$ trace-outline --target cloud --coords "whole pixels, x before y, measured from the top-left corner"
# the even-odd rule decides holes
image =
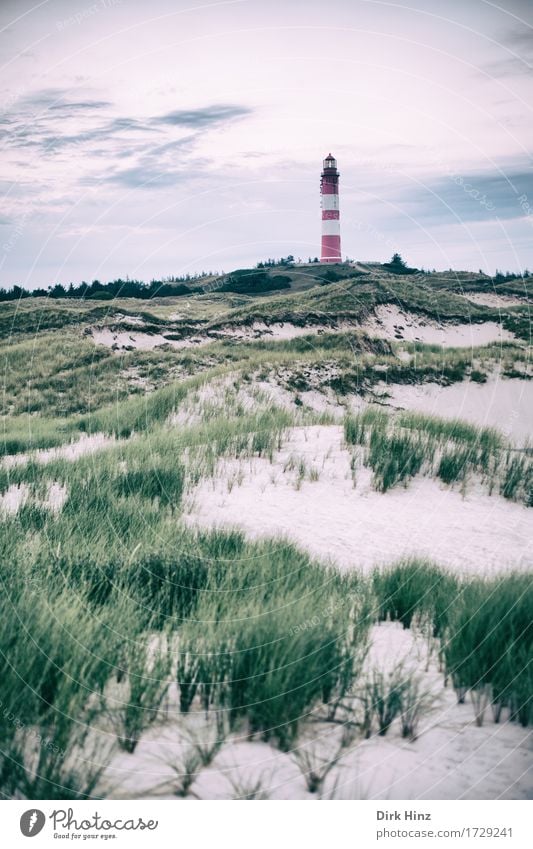
[[[123,158],[123,136],[157,134],[164,143],[159,148],[159,154],[182,141],[168,137],[174,128],[198,131],[214,128],[253,112],[250,108],[236,104],[215,104],[188,110],[177,110],[164,114],[140,118],[129,116],[117,116],[102,122],[101,111],[109,109],[112,105],[110,101],[85,99],[70,101],[66,100],[69,91],[60,89],[43,89],[20,98],[14,103],[11,111],[0,117],[0,137],[10,148],[38,148],[46,154],[82,144],[103,143],[110,142],[108,154]],[[141,154],[147,147],[146,142],[129,138],[128,143],[131,152]]]
[[[498,36],[498,40],[504,48],[508,48],[508,52],[516,55],[509,55],[505,58],[488,62],[481,66],[483,71],[496,79],[512,76],[532,75],[533,67],[533,30],[512,30]]]
[[[23,114],[50,111],[70,113],[83,112],[104,109],[113,105],[110,101],[89,99],[78,101],[69,101],[70,89],[50,88],[52,89],[41,89],[26,95],[21,96],[15,103]]]
[[[176,110],[161,116],[156,119],[158,123],[188,127],[193,128],[204,128],[210,125],[215,125],[227,122],[237,118],[251,114],[252,110],[246,107],[229,104],[217,104],[197,109],[183,110]]]
[[[520,30],[515,30],[508,33],[503,39],[504,42],[510,45],[524,50],[525,52],[533,55],[533,29],[525,30],[521,28]]]
[[[143,188],[147,189],[160,188],[176,185],[183,177],[184,172],[176,170],[165,170],[149,165],[140,164],[139,166],[134,167],[117,171],[107,178],[107,181],[130,189],[137,188]]]
[[[410,186],[409,193],[403,193],[405,200],[399,202],[415,217],[429,219],[435,224],[437,219],[443,221],[458,220],[467,222],[520,218],[524,216],[523,208],[519,199],[525,195],[533,204],[533,167],[519,166],[515,163],[514,167],[495,171],[466,174],[452,173],[433,181],[429,180],[426,188]]]

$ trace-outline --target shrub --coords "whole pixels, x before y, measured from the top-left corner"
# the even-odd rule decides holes
[[[337,703],[350,686],[359,666],[358,659],[366,646],[370,620],[368,595],[361,580],[327,573],[291,546],[278,541],[248,548],[248,557],[241,561],[237,570],[221,570],[201,595],[193,620],[187,624],[180,637],[180,649],[185,656],[194,655],[196,660],[186,660],[192,667],[190,677],[197,685],[197,692],[204,709],[227,709],[232,728],[245,721],[251,733],[273,741],[283,749],[288,749],[296,737],[302,721],[319,702]],[[324,607],[324,587],[329,601]]]
[[[500,487],[500,492],[503,497],[513,500],[523,499],[527,506],[533,506],[533,464],[529,457],[513,455],[509,451],[506,458],[502,481]]]
[[[335,768],[347,747],[347,738],[343,736],[334,751],[326,757],[321,756],[317,750],[316,746],[305,744],[295,749],[293,753],[293,760],[296,764],[305,780],[306,786],[309,793],[316,793],[322,790],[325,781],[330,772]]]
[[[388,423],[388,415],[381,410],[372,407],[368,407],[362,412],[354,416],[349,415],[345,418],[344,429],[344,435],[347,443],[353,445],[359,444],[361,445],[368,444],[371,434],[376,430],[382,433],[386,431]]]
[[[2,712],[0,716],[0,777],[2,792],[11,796],[27,798],[84,798],[91,795],[111,755],[111,748],[103,738],[93,735],[92,726],[102,712],[101,694],[112,671],[113,643],[105,629],[105,622],[97,621],[78,599],[64,595],[53,601],[35,593],[31,584],[9,597],[3,593],[0,603],[0,644],[4,660],[2,679]],[[85,762],[91,748],[95,756],[93,762]]]

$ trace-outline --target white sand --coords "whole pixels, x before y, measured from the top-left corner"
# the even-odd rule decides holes
[[[145,326],[146,322],[141,316],[135,316],[118,313],[114,317],[114,321],[119,321],[125,324],[141,327]]]
[[[6,491],[0,495],[0,512],[6,514],[13,515],[17,513],[19,509],[23,506],[27,499],[29,494],[29,487],[25,484],[12,484]]]
[[[436,322],[426,317],[402,310],[394,304],[379,305],[375,310],[375,317],[371,317],[362,325],[362,329],[371,336],[431,344],[436,344],[445,348],[452,347],[472,347],[486,345],[490,343],[514,340],[514,335],[495,322],[487,322],[480,324],[469,323],[457,324]]]
[[[164,334],[151,334],[113,327],[96,327],[91,330],[92,337],[96,344],[104,345],[118,351],[132,349],[149,350],[166,345],[179,349],[204,346],[219,340],[251,341],[260,339],[275,340],[288,340],[304,336],[354,329],[358,326],[344,321],[335,326],[317,325],[302,326],[280,322],[269,324],[257,320],[250,325],[230,326],[222,327],[181,339],[170,339]]]
[[[301,326],[286,322],[267,323],[262,321],[256,321],[249,325],[224,326],[180,339],[169,339],[165,333],[151,334],[132,329],[131,321],[123,322],[119,325],[92,328],[91,333],[95,343],[111,347],[117,352],[130,349],[149,350],[165,345],[178,349],[203,346],[218,340],[252,341],[260,339],[279,340],[288,340],[304,336],[359,329],[372,336],[394,340],[418,341],[429,344],[437,344],[443,347],[470,347],[515,339],[514,335],[495,322],[454,324],[434,321],[426,317],[405,311],[392,304],[377,306],[373,315],[361,325],[346,321],[338,322],[334,325],[320,324]]]
[[[141,332],[119,331],[106,326],[101,328],[93,328],[91,334],[96,344],[102,345],[119,350],[133,349],[144,350],[151,350],[156,347],[163,345],[169,344],[175,347],[185,347],[181,342],[170,341],[160,334],[149,334]]]
[[[27,484],[12,484],[4,493],[0,494],[0,514],[15,515],[19,510],[27,502],[30,495],[30,489]],[[53,512],[58,513],[62,508],[67,496],[67,488],[63,485],[57,482],[51,482],[48,487],[46,496],[43,500],[33,499],[36,506],[51,510]]]
[[[30,453],[23,453],[5,456],[1,461],[5,468],[26,464],[30,459],[34,462],[45,464],[60,459],[74,461],[84,455],[91,454],[115,445],[116,441],[114,436],[108,436],[101,433],[90,435],[83,435],[78,440],[56,447],[38,450]]]
[[[224,328],[219,331],[221,336],[245,340],[259,339],[263,337],[274,340],[288,340],[308,335],[314,335],[332,330],[333,329],[325,325],[315,325],[303,326],[295,325],[289,322],[280,322],[269,324],[257,321],[250,325],[243,325],[239,327],[231,328],[233,327]],[[342,329],[339,325],[335,330]]]
[[[53,482],[49,485],[46,498],[42,505],[47,507],[56,513],[60,512],[66,500],[68,492],[67,487],[57,482]]]
[[[295,409],[294,395],[273,382],[262,381],[247,382],[240,380],[240,374],[237,373],[214,379],[201,385],[196,391],[189,393],[179,406],[178,410],[170,415],[168,421],[171,426],[182,426],[189,427],[200,424],[209,419],[211,415],[240,415],[269,409],[273,406]]]
[[[533,380],[526,380],[517,378],[507,379],[495,374],[483,384],[467,381],[444,387],[434,383],[428,383],[416,385],[402,385],[392,384],[376,387],[389,395],[386,402],[396,407],[447,418],[460,418],[478,425],[494,427],[503,432],[507,438],[518,444],[522,444],[533,437]]]
[[[461,573],[486,573],[508,569],[533,567],[532,535],[533,513],[524,506],[484,492],[479,485],[472,485],[466,496],[431,479],[418,477],[406,488],[399,486],[382,495],[371,488],[371,470],[360,467],[357,471],[357,486],[353,487],[350,468],[350,454],[343,446],[342,428],[337,425],[293,429],[288,440],[271,465],[267,459],[235,460],[221,462],[213,480],[203,480],[192,493],[189,521],[206,527],[218,526],[242,528],[254,537],[285,535],[321,559],[331,559],[343,568],[369,568],[378,563],[386,563],[408,555],[426,556]],[[298,487],[298,468],[300,459],[320,476],[317,481],[305,480]]]
[[[476,304],[497,308],[505,308],[511,306],[522,306],[527,303],[526,299],[521,300],[518,298],[502,294],[489,293],[468,292],[461,295],[464,298]]]
[[[363,741],[358,737],[326,779],[323,796],[339,799],[494,799],[498,798],[521,799],[531,798],[533,783],[529,772],[531,732],[511,723],[494,724],[489,710],[482,728],[475,727],[472,704],[457,705],[454,691],[443,687],[443,678],[432,661],[425,673],[427,653],[424,642],[396,623],[375,626],[372,630],[372,648],[363,676],[376,667],[386,672],[399,663],[416,670],[423,683],[423,689],[431,691],[435,698],[434,708],[421,719],[418,740],[411,742],[402,740],[397,720],[385,736]],[[232,735],[210,766],[201,771],[192,788],[196,798],[207,799],[234,798],[236,792],[231,782],[251,786],[260,778],[263,790],[270,799],[317,799],[317,795],[310,794],[292,753],[282,753],[267,743],[246,740]],[[106,774],[104,785],[114,798],[172,798],[172,772],[167,761],[180,759],[187,747],[183,728],[193,728],[205,739],[209,731],[199,706],[186,718],[177,715],[175,688],[171,693],[168,724],[151,730],[141,740],[134,755],[117,754]],[[296,746],[314,750],[327,761],[337,751],[340,727],[320,722],[305,724]]]

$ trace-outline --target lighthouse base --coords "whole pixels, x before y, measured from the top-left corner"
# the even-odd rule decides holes
[[[342,261],[340,246],[340,235],[323,235],[321,243],[321,263],[338,263]]]

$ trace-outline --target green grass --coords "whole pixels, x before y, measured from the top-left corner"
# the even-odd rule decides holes
[[[400,483],[406,484],[414,475],[421,474],[438,478],[450,486],[459,481],[463,484],[474,476],[480,477],[491,493],[496,486],[505,498],[520,501],[530,507],[533,502],[533,464],[528,451],[518,452],[510,448],[502,434],[494,429],[478,427],[457,419],[447,419],[410,412],[387,414],[380,407],[370,406],[359,414],[345,416],[344,434],[347,445],[363,446],[363,461],[373,469],[373,485],[381,493]]]
[[[412,629],[429,626],[433,636],[443,637],[448,674],[471,689],[487,680],[519,721],[529,723],[526,656],[530,642],[531,595],[524,578],[516,575],[493,582],[457,580],[427,561],[406,561],[372,575],[370,580],[324,567],[284,541],[247,542],[241,533],[224,532],[198,533],[170,519],[180,502],[162,502],[154,509],[153,489],[140,478],[132,478],[129,493],[117,498],[114,451],[97,459],[91,479],[89,458],[67,467],[79,475],[73,501],[42,527],[34,515],[3,520],[4,551],[3,592],[0,601],[0,644],[4,665],[1,775],[4,793],[32,798],[79,798],[96,793],[100,771],[83,770],[82,752],[90,745],[103,745],[94,763],[106,764],[113,751],[108,745],[112,729],[126,751],[133,751],[146,729],[161,719],[161,702],[173,675],[178,682],[181,710],[224,713],[232,729],[268,740],[284,750],[293,746],[309,717],[324,704],[331,718],[348,694],[360,691],[362,663],[373,618],[398,620]],[[384,733],[406,699],[393,708],[380,684],[372,697],[378,730]],[[66,760],[44,746],[35,751],[39,761],[36,774],[30,768],[34,729],[70,754]],[[145,649],[158,633],[162,652],[159,658]],[[165,645],[178,646],[173,672],[164,651]]]
[[[419,437],[412,437],[408,435],[398,434],[387,435],[376,428],[372,434],[369,447],[368,461],[374,472],[374,484],[377,491],[385,492],[400,482],[406,482],[420,472],[425,458],[424,446]]]
[[[301,405],[289,410],[276,406],[253,385],[257,379],[273,377],[308,388],[309,372],[323,373],[323,383],[332,385],[334,367],[347,391],[387,381],[460,380],[476,366],[484,372],[501,356],[524,363],[527,354],[516,346],[443,352],[427,346],[373,342],[360,333],[334,333],[276,342],[214,342],[200,350],[137,351],[118,356],[80,335],[93,324],[114,321],[107,305],[27,303],[3,306],[3,455],[51,447],[97,432],[119,437],[116,445],[74,461],[55,459],[44,466],[35,460],[0,470],[0,492],[17,483],[29,486],[29,500],[16,516],[1,516],[0,656],[2,660],[2,710],[0,714],[0,787],[5,797],[84,799],[102,792],[101,776],[118,744],[131,753],[148,728],[164,719],[163,702],[169,686],[176,681],[183,714],[221,713],[233,730],[269,741],[285,750],[297,744],[311,717],[345,718],[348,703],[364,684],[360,675],[373,621],[391,619],[442,640],[447,674],[474,693],[490,684],[496,706],[505,705],[514,719],[530,724],[531,594],[520,575],[491,581],[459,580],[424,560],[405,561],[365,577],[325,567],[282,539],[252,542],[236,531],[194,532],[182,519],[190,487],[214,474],[223,458],[273,457],[291,426],[327,421]],[[375,485],[384,491],[418,474],[431,474],[450,484],[476,473],[508,498],[531,504],[531,457],[511,450],[499,433],[465,424],[406,414],[391,416],[377,405],[345,420],[345,438],[374,470]],[[283,296],[264,295],[260,307],[249,297],[218,293],[195,296],[179,304],[191,326],[205,328],[261,319],[321,323],[341,317],[364,318],[374,305],[396,298],[386,284],[350,278],[311,289],[303,287]],[[408,279],[398,281],[397,295],[411,308],[461,318],[470,306],[445,290],[432,302],[427,287],[416,292]],[[395,689],[374,679],[374,726],[386,729],[398,708]],[[143,303],[144,317],[152,326],[169,326],[175,304]],[[68,496],[57,514],[41,504],[51,482],[63,484]],[[113,303],[113,310],[138,314],[139,303]],[[169,416],[191,412],[192,424],[169,424]],[[150,386],[132,391],[131,369]],[[250,410],[238,393],[244,387],[254,402]],[[201,400],[205,387],[219,393],[213,400]],[[475,320],[493,313],[474,308]],[[409,708],[404,722],[416,726]],[[395,356],[410,351],[409,363]]]
[[[488,581],[472,580],[464,589],[450,617],[444,640],[444,654],[447,671],[459,691],[468,689],[476,693],[490,693],[491,700],[497,708],[508,707],[511,717],[519,720],[524,727],[531,723],[533,716],[533,665],[531,660],[533,648],[533,621],[531,615],[533,607],[533,586],[529,575],[517,574]],[[481,725],[484,718],[482,711],[476,711],[476,721]]]
[[[295,741],[301,724],[316,704],[333,698],[348,663],[352,664],[354,655],[365,651],[370,619],[370,605],[365,583],[355,576],[348,578],[315,564],[289,544],[278,542],[256,545],[254,559],[247,559],[248,546],[235,564],[236,568],[217,572],[202,592],[195,610],[194,620],[190,619],[182,634],[183,669],[185,690],[181,690],[182,701],[187,707],[191,692],[191,671],[204,707],[227,711],[232,727],[239,728],[244,721],[250,733],[275,742],[285,750]]]
[[[382,570],[375,571],[373,575],[373,590],[378,602],[378,615],[381,620],[400,621],[404,628],[410,628],[414,619],[420,624],[431,623],[435,636],[441,636],[448,615],[458,591],[458,581],[453,576],[429,561],[414,558],[402,561]]]

